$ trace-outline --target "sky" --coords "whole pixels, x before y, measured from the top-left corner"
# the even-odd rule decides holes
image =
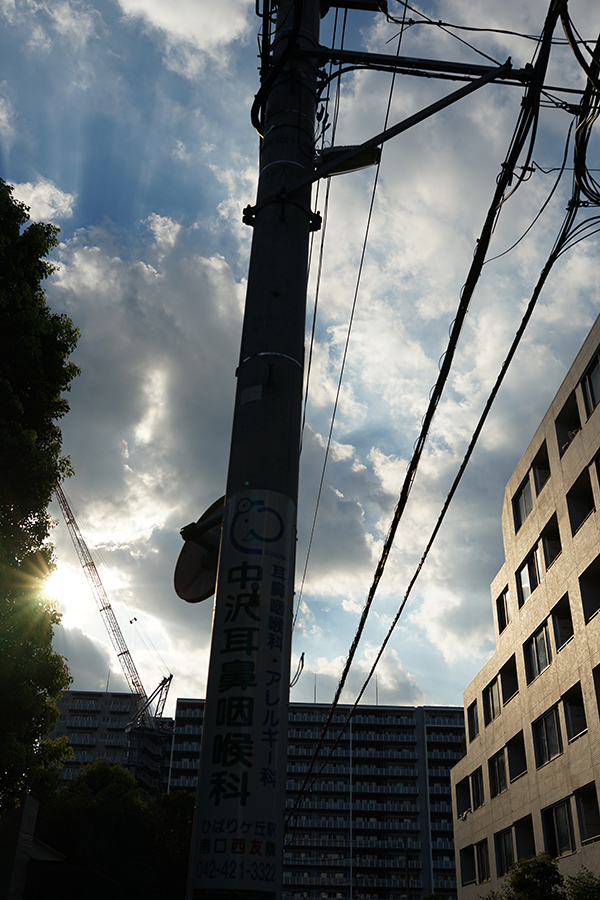
[[[241,209],[255,201],[259,140],[250,123],[250,107],[258,86],[257,34],[260,23],[249,0],[0,0],[0,173],[31,210],[31,217],[61,226],[56,272],[45,285],[51,309],[68,314],[82,333],[72,360],[82,369],[69,394],[70,412],[62,421],[63,444],[76,473],[64,486],[148,694],[167,672],[174,675],[166,713],[172,713],[176,697],[204,697],[213,603],[187,604],[173,592],[173,572],[182,543],[179,532],[224,493],[251,231],[241,220]],[[497,84],[488,86],[385,144],[334,431],[293,642],[292,672],[302,652],[306,666],[290,697],[294,701],[331,701],[368,591],[477,241],[519,113],[522,88]],[[438,539],[363,702],[462,705],[462,692],[495,648],[489,585],[504,561],[500,520],[505,486],[598,313],[597,241],[592,237],[564,255],[553,270]],[[353,702],[412,576],[562,220],[571,187],[568,172],[540,218],[511,252],[486,264],[461,336],[448,386],[437,412],[410,498],[342,699]],[[368,169],[331,179],[300,478],[296,591],[301,583],[376,170]],[[410,8],[400,50],[402,55],[486,64],[481,54],[522,67],[532,60],[536,43],[515,33],[443,30],[426,20],[538,36],[546,16],[545,1],[445,0]],[[54,645],[67,659],[78,691],[127,688],[57,505],[53,503],[56,569],[47,586],[63,614]],[[502,254],[526,232],[553,188],[572,116],[568,109],[543,108],[529,177],[503,206],[488,256]],[[357,143],[383,130],[391,75],[359,70],[343,76],[335,144]],[[348,14],[345,47],[395,54],[400,27],[383,16],[357,11]],[[434,79],[398,76],[392,89],[391,125],[459,86]],[[546,85],[582,88],[582,75],[571,50],[562,41],[553,48]],[[571,0],[570,13],[583,38],[595,40],[600,28],[600,10],[594,0]],[[321,233],[316,234],[311,267],[306,346],[314,307]],[[332,44],[333,10],[322,21],[322,44]],[[321,184],[312,208],[325,210],[326,184]],[[402,3],[388,0],[394,17],[402,16]],[[592,139],[590,166],[599,155]]]

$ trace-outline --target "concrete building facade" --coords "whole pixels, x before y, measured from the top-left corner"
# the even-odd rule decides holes
[[[582,865],[600,874],[600,815],[597,796],[600,777],[600,409],[600,318],[595,324],[505,490],[502,521],[505,562],[491,586],[497,650],[463,693],[468,751],[452,772],[459,898],[469,900],[500,887],[512,861],[546,851],[556,858],[564,875],[577,873]]]
[[[418,900],[434,890],[446,898],[457,898],[450,789],[450,769],[463,754],[464,724],[463,711],[455,707],[408,707],[360,705],[336,744],[350,709],[339,705],[314,773],[325,767],[289,820],[284,860],[283,900]],[[327,717],[328,706],[320,704],[290,704],[289,716],[287,807],[291,814]],[[196,788],[204,701],[180,698],[177,702],[168,790]]]

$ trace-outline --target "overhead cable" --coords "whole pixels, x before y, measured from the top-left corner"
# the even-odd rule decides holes
[[[539,112],[539,103],[548,62],[553,33],[557,23],[559,12],[551,1],[538,48],[533,77],[526,89],[518,122],[510,144],[507,156],[497,180],[497,186],[476,247],[473,260],[462,292],[456,316],[452,325],[448,346],[441,363],[440,373],[432,391],[429,403],[407,472],[361,617],[343,669],[329,713],[313,755],[305,781],[295,800],[287,821],[292,817],[313,769],[344,687],[378,587],[391,551],[399,523],[405,509],[417,471],[430,427],[449,375],[458,341],[471,299],[480,276],[499,211],[506,199],[505,193],[515,177],[518,182],[508,196],[515,191],[523,179],[516,176],[517,165],[530,132],[532,136],[527,152],[527,166],[531,157]]]

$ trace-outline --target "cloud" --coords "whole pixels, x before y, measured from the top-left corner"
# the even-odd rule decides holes
[[[16,115],[14,107],[8,95],[9,91],[9,87],[7,81],[0,82],[0,138],[6,146],[10,146],[16,131],[16,125],[15,123]]]
[[[101,20],[100,14],[93,6],[83,0],[47,2],[43,0],[26,0],[17,4],[5,0],[0,6],[0,13],[9,25],[25,27],[28,35],[27,42],[30,50],[45,54],[52,50],[55,38],[66,41],[72,49],[82,50],[95,35]]]
[[[49,180],[39,176],[36,181],[17,184],[13,184],[15,197],[25,203],[30,209],[30,216],[33,221],[51,221],[55,219],[59,220],[72,217],[76,196],[63,191]]]
[[[254,6],[249,0],[220,0],[219,4],[201,3],[190,0],[119,0],[119,4],[126,18],[132,20],[141,19],[152,33],[158,33],[164,42],[166,64],[172,69],[187,78],[194,79],[203,71],[207,55],[211,57],[212,64],[223,65],[225,61],[223,55],[230,44],[248,36],[250,32],[250,22],[249,15]]]
[[[62,3],[0,3],[4,18],[0,120],[6,176],[46,208],[42,218],[62,217],[61,271],[47,282],[52,309],[69,314],[83,334],[74,358],[83,371],[69,396],[72,411],[60,424],[77,474],[68,486],[89,542],[110,563],[105,578],[120,622],[138,618],[176,675],[172,692],[189,695],[204,692],[213,601],[193,607],[177,599],[171,583],[182,528],[224,492],[251,229],[241,223],[241,210],[255,198],[257,143],[247,112],[257,87],[254,8],[249,0],[209,3],[130,0]],[[314,234],[309,311],[315,307],[317,261],[324,243],[302,459],[298,519],[298,594],[303,571],[351,312],[356,301],[333,435],[294,639],[294,653],[307,652],[307,668],[317,672],[319,700],[330,699],[368,592],[484,219],[520,108],[522,89],[492,84],[385,145],[359,286],[358,273],[374,181],[374,169],[337,177],[331,181],[325,228]],[[597,312],[595,237],[564,255],[546,288],[441,532],[380,665],[379,689],[386,702],[460,702],[460,693],[493,645],[489,585],[503,561],[500,518],[504,487]],[[410,497],[369,618],[346,698],[357,689],[404,595],[563,216],[571,186],[562,183],[536,226],[519,242],[550,193],[562,155],[568,120],[563,109],[542,108],[530,177],[504,205],[494,231],[491,256],[516,247],[484,268],[458,345],[451,378],[437,410]],[[336,143],[354,143],[382,130],[390,86],[389,73],[361,72],[343,77]],[[482,62],[478,54],[432,25],[410,25],[400,51],[409,56]],[[400,120],[453,89],[443,80],[397,77],[389,122]],[[518,9],[482,0],[477,25],[538,33],[547,7],[539,0]],[[389,54],[399,29],[381,16],[349,14],[347,45]],[[515,35],[479,32],[469,38],[491,57],[525,65],[536,44]],[[81,600],[76,615],[64,615],[73,641],[106,641],[98,611]],[[582,85],[570,47],[554,46],[552,83]],[[79,567],[62,524],[54,535],[60,567]],[[473,10],[465,0],[451,0],[443,9],[444,20],[472,23]],[[148,688],[160,680],[151,653],[132,646]],[[590,30],[599,13],[590,0],[583,0],[577,14]],[[294,697],[311,700],[310,673],[304,673]],[[324,184],[312,204],[326,213]]]
[[[81,629],[65,627],[59,624],[55,629],[53,647],[56,652],[66,658],[73,681],[72,690],[86,690],[105,691],[108,682],[112,691],[128,691],[127,684],[121,671],[113,670],[116,662],[108,647],[100,641],[91,637]]]

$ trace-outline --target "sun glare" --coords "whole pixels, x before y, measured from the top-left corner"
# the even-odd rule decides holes
[[[54,600],[58,603],[58,607],[63,617],[63,624],[67,627],[82,627],[87,617],[87,608],[90,604],[89,590],[83,576],[66,566],[59,566],[51,574],[46,583],[46,595],[49,599]]]

